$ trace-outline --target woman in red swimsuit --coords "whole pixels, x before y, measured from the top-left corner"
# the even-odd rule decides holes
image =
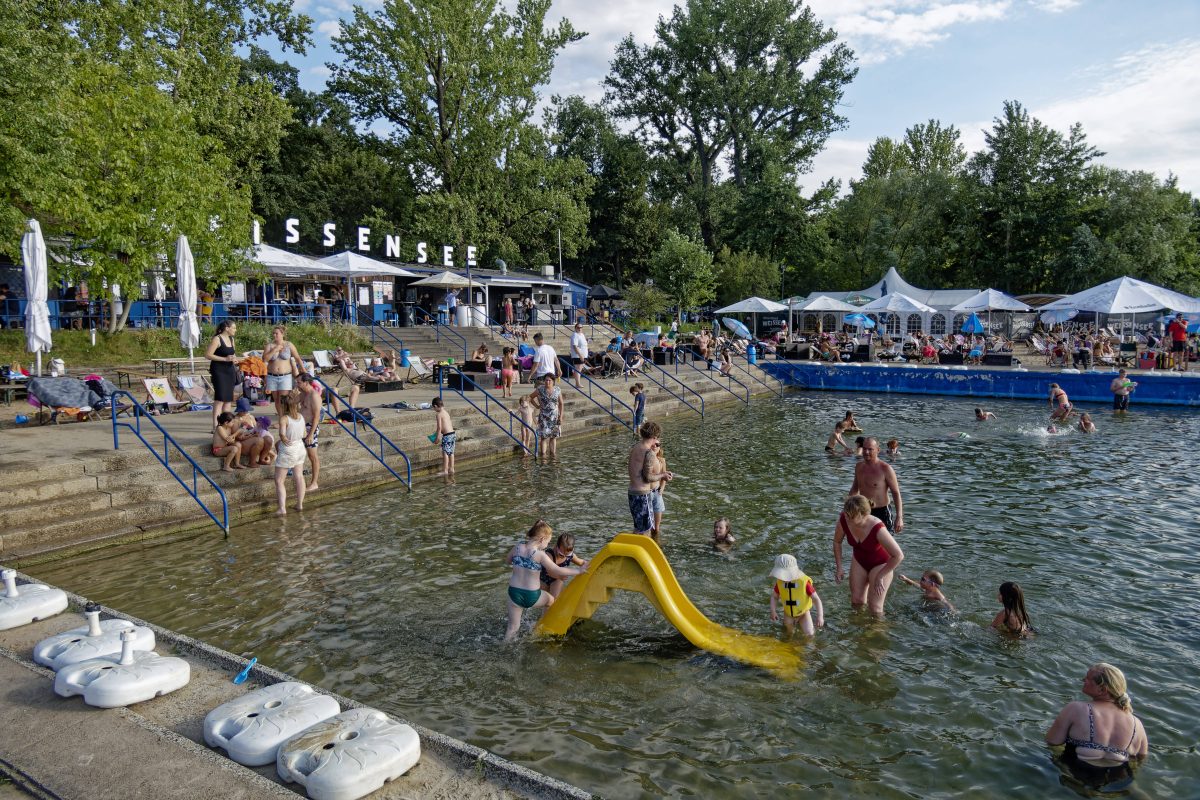
[[[844,576],[842,561],[842,539],[846,539],[853,551],[850,574],[851,605],[857,608],[866,603],[871,613],[883,617],[884,602],[896,569],[904,558],[903,552],[882,521],[871,515],[871,502],[863,495],[852,495],[847,500],[836,526],[833,546],[836,568],[836,581],[840,583]]]

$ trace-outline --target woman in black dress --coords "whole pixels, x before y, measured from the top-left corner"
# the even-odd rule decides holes
[[[210,373],[214,396],[213,411],[213,427],[216,428],[218,415],[224,411],[234,411],[233,396],[235,382],[236,358],[234,339],[237,327],[235,322],[227,320],[218,324],[215,335],[208,345],[205,356],[210,362]]]

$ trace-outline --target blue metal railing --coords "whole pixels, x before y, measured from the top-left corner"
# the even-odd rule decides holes
[[[392,330],[383,326],[370,315],[363,313],[362,308],[356,307],[358,327],[368,327],[371,344],[383,343],[390,347],[398,353],[403,349],[404,343]]]
[[[652,359],[643,359],[648,369],[641,372],[645,377],[697,413],[703,418],[705,414],[704,399],[699,393],[660,366],[653,363]],[[669,387],[665,381],[655,377],[658,375],[675,382],[687,393],[694,395],[700,402],[699,409],[680,394]],[[627,370],[625,376],[627,382],[629,377]]]
[[[749,404],[750,398],[750,392],[749,387],[731,375],[725,375],[717,371],[717,375],[726,378],[727,383],[723,384],[713,374],[706,361],[704,367],[697,366],[696,361],[698,357],[693,349],[692,353],[693,357],[686,363],[692,368],[701,373],[722,388],[728,391],[744,403]],[[744,397],[732,389],[731,383],[737,383],[744,391]],[[680,361],[685,359],[675,359],[675,369],[677,373]]]
[[[439,342],[444,334],[450,341],[456,341],[461,345],[463,356],[463,360],[466,361],[468,354],[468,346],[466,338],[451,327],[440,322],[435,314],[433,314],[421,307],[415,306],[415,311],[425,315],[426,319],[431,320],[435,331],[435,340]]]
[[[442,383],[439,384],[439,398],[443,393],[445,389],[456,392],[473,407],[504,432],[529,454],[536,454],[539,450],[540,438],[536,430],[527,424],[498,398],[488,392],[473,379],[469,377],[456,365],[454,368],[462,381],[467,382],[482,394],[485,400],[483,409],[468,395],[464,389],[454,389]],[[518,437],[513,432],[513,421],[533,434],[534,446],[532,450]],[[508,425],[507,429],[496,419],[491,415],[489,402],[499,406],[508,416]]]
[[[214,522],[228,535],[229,529],[229,518],[228,503],[225,493],[164,428],[147,411],[129,392],[118,390],[110,396],[112,416],[114,449],[119,449],[119,429],[123,427],[133,433],[180,484]],[[203,478],[217,493],[221,500],[222,511],[220,519],[199,496],[198,478]],[[191,486],[178,474],[169,462],[172,446],[192,467]],[[146,419],[163,435],[162,453],[145,438],[140,429],[142,417]],[[117,412],[119,407],[117,401],[119,395],[128,398],[133,422],[119,421]]]
[[[587,383],[586,391],[581,387],[574,387],[573,383],[565,378],[568,373],[564,371],[562,384],[571,386],[576,389],[598,407],[631,431],[635,431],[632,424],[634,416],[634,409],[586,374],[580,373],[580,375]],[[609,403],[607,408],[598,400],[594,396],[592,392],[597,389],[609,398]],[[629,420],[622,419],[616,412],[615,408],[618,404],[629,412]],[[572,369],[573,367],[568,360],[559,355],[559,359],[563,366]]]
[[[410,459],[405,453],[380,431],[344,398],[319,377],[313,376],[313,381],[324,388],[325,412],[362,447],[398,480],[411,490],[412,484]],[[378,452],[359,435],[359,424],[378,435]],[[403,477],[387,463],[387,458],[393,454],[402,457],[405,463],[406,473]],[[353,419],[352,427],[339,418],[335,410],[335,400],[351,412]],[[390,455],[384,447],[391,449]]]
[[[780,397],[784,397],[784,384],[772,375],[764,370],[761,366],[757,365],[757,369],[751,370],[748,363],[745,367],[733,361],[733,368],[755,381],[759,383]],[[763,380],[762,375],[766,376],[775,382],[777,386],[772,385]]]

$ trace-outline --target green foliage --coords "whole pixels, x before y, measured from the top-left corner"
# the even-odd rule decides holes
[[[161,266],[181,233],[189,236],[201,277],[219,281],[246,265],[239,253],[248,241],[250,206],[247,181],[276,146],[289,110],[268,83],[245,78],[236,49],[260,35],[275,34],[286,46],[303,47],[310,21],[292,16],[290,3],[267,0],[216,0],[199,5],[160,0],[137,3],[49,4],[31,0],[2,0],[5,24],[0,45],[4,67],[14,67],[11,102],[0,115],[0,141],[5,161],[0,219],[6,233],[0,246],[11,255],[19,250],[20,219],[31,216],[40,220],[52,248],[64,249],[62,267],[52,267],[53,277],[88,278],[99,294],[102,282],[130,287],[141,282],[146,270]],[[119,330],[126,320],[117,315],[111,330]]]
[[[779,265],[756,253],[732,252],[726,247],[721,250],[715,259],[716,275],[716,298],[720,306],[728,305],[750,296],[776,297],[780,291],[781,273]]]
[[[624,289],[625,306],[633,318],[641,320],[654,320],[665,311],[671,302],[671,298],[668,294],[657,287],[646,283],[630,283]]]
[[[844,87],[854,76],[851,52],[798,0],[689,0],[685,8],[677,5],[670,19],[659,18],[656,43],[641,47],[629,36],[618,46],[607,81],[608,99],[619,118],[636,121],[638,131],[661,162],[660,184],[667,199],[688,208],[706,245],[715,250],[723,238],[723,210],[739,206],[738,195],[747,187],[771,177],[779,187],[795,181],[790,179],[806,171],[830,134],[845,124],[835,111]],[[728,168],[727,192],[721,192],[719,173],[724,165]]]
[[[485,262],[500,255],[517,260],[548,258],[548,241],[562,230],[564,252],[573,252],[586,241],[587,213],[582,201],[589,187],[580,165],[551,161],[543,134],[528,123],[538,99],[538,87],[547,83],[557,51],[581,37],[565,19],[552,29],[544,25],[551,0],[521,0],[511,14],[493,0],[419,5],[389,0],[375,13],[355,6],[353,19],[334,40],[334,48],[344,59],[331,65],[333,92],[347,101],[358,119],[371,123],[382,121],[394,128],[389,143],[399,162],[412,174],[418,193],[414,226],[417,234],[435,241],[481,246]]]
[[[669,233],[652,258],[651,273],[656,286],[667,294],[676,306],[676,313],[679,317],[682,311],[693,309],[714,299],[716,279],[713,267],[713,256],[700,242],[673,231]]]

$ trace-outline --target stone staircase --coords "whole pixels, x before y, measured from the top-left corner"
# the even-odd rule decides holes
[[[39,437],[40,458],[14,450],[0,456],[0,562],[16,566],[57,550],[76,552],[119,542],[137,541],[198,528],[216,529],[192,499],[135,437],[122,431],[120,450],[112,450],[111,426],[102,422],[49,427],[28,432]],[[223,473],[208,452],[210,437],[208,415],[192,413],[163,418],[176,439],[226,493],[233,525],[273,512],[275,505],[273,475],[267,468]],[[339,425],[323,424],[321,434],[321,489],[306,499],[306,505],[316,505],[371,488],[405,491],[399,483]],[[470,462],[519,456],[521,451],[507,435],[454,392],[445,391],[446,403],[459,436],[457,453],[460,469],[470,468]],[[410,457],[414,479],[440,470],[440,450],[426,439],[434,425],[430,412],[376,409],[374,425]],[[625,428],[610,415],[564,381],[564,439]],[[461,344],[437,340],[431,328],[395,329],[407,349],[426,358],[461,357]],[[681,367],[677,377],[703,398],[709,416],[722,405],[740,402],[727,390],[691,367]],[[647,390],[647,417],[654,419],[695,412],[651,382],[641,378]],[[400,392],[360,395],[359,406],[404,399],[415,405],[435,397],[438,389],[425,382]],[[500,344],[504,341],[484,328],[465,329],[471,350],[482,340]],[[629,404],[628,381],[615,377],[600,384]],[[199,495],[219,511],[221,501],[201,478]],[[184,478],[190,482],[191,468],[176,456],[170,460]],[[403,460],[396,455],[388,463],[403,475]],[[561,337],[549,340],[562,355],[567,349]],[[518,397],[533,390],[527,383],[513,388]],[[437,483],[414,488],[414,492],[437,490]],[[369,443],[376,435],[367,429],[362,435]],[[515,411],[517,398],[504,402]],[[608,398],[597,392],[596,398],[607,405]]]

